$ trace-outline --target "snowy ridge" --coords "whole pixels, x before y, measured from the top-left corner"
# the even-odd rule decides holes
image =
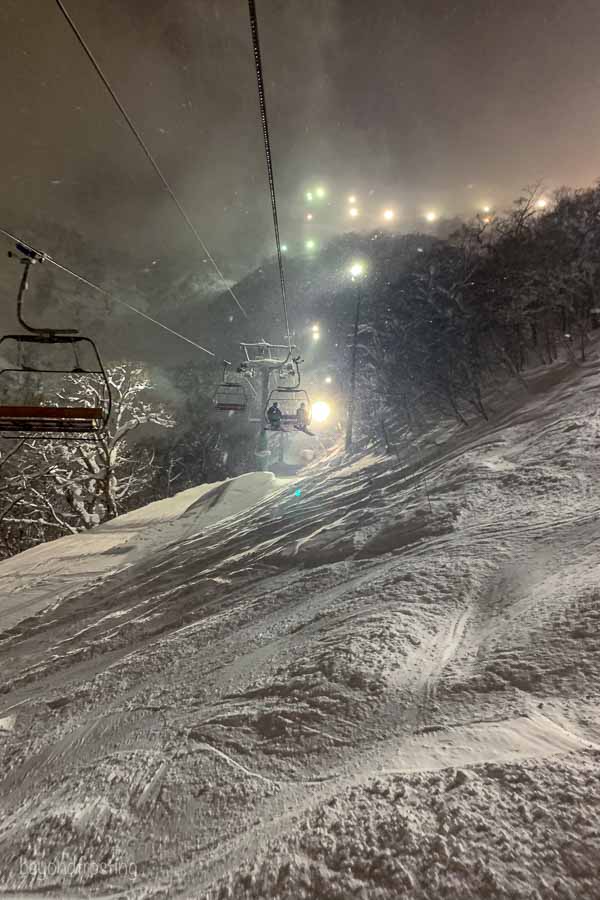
[[[0,884],[7,890],[59,888],[61,896],[256,898],[398,898],[478,897],[557,898],[597,896],[599,863],[600,653],[600,473],[599,366],[595,362],[533,373],[528,386],[497,402],[490,422],[443,434],[416,459],[410,445],[396,459],[367,455],[338,466],[311,467],[300,481],[285,483],[264,472],[186,492],[86,534],[37,548],[0,566],[3,691],[0,706],[1,781]],[[60,855],[79,864],[70,874],[49,867]],[[135,866],[136,879],[117,871],[119,864]]]

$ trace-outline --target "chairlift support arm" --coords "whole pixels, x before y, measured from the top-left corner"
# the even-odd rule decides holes
[[[53,335],[75,335],[79,332],[75,329],[38,328],[32,325],[27,322],[24,317],[24,302],[25,294],[29,286],[29,272],[32,265],[45,262],[49,257],[44,253],[21,243],[16,243],[16,249],[21,255],[21,262],[24,268],[17,297],[17,313],[18,321],[25,330],[32,334],[43,335],[49,337]],[[13,252],[9,250],[8,256],[13,257]]]

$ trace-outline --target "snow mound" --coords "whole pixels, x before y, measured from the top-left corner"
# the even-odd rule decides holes
[[[268,472],[245,474],[219,483],[204,484],[120,516],[89,531],[66,537],[33,548],[0,563],[0,622],[3,628],[13,626],[24,617],[35,614],[48,605],[85,589],[89,584],[112,575],[155,554],[169,545],[181,541],[221,521],[251,508],[265,498],[281,489],[287,482]]]

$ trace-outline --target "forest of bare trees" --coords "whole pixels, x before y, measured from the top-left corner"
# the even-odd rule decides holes
[[[393,282],[378,286],[369,298],[366,322],[362,329],[363,387],[366,402],[370,393],[399,417],[452,416],[466,425],[474,416],[489,416],[483,396],[505,379],[516,378],[529,366],[550,364],[560,357],[585,362],[591,331],[597,326],[600,307],[600,189],[573,192],[559,191],[548,209],[543,209],[538,191],[531,191],[518,200],[509,215],[479,217],[444,240],[435,240],[425,249],[418,250]]]

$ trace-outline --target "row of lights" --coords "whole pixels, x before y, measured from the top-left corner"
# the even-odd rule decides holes
[[[484,213],[483,222],[488,225],[492,220],[492,207],[488,204],[481,206],[481,212]],[[434,210],[429,210],[424,213],[424,218],[427,223],[432,224],[439,220],[439,214]],[[390,222],[396,218],[396,213],[394,209],[389,208],[384,210],[382,215],[384,220]],[[312,239],[307,239],[304,245],[306,250],[312,253],[316,248],[316,242]],[[542,197],[536,201],[536,208],[540,210],[546,209],[548,205],[548,200]],[[348,209],[350,217],[355,218],[361,215],[359,209],[355,206],[350,205]],[[314,192],[318,196],[325,196],[324,189],[320,188]],[[356,196],[351,194],[348,198],[348,204],[356,202]],[[312,213],[306,213],[306,221],[312,221],[314,217]],[[284,253],[289,251],[287,244],[282,244],[281,249]],[[307,196],[313,197],[314,193],[309,191]],[[319,190],[324,192],[321,194],[317,193]]]
[[[354,194],[350,194],[347,198],[347,211],[350,218],[356,219],[362,214],[358,206],[358,197]],[[307,191],[305,196],[308,203],[312,204],[315,200],[322,200],[326,198],[327,194],[326,190],[323,186],[319,186],[311,190]],[[397,213],[395,209],[388,207],[382,211],[381,216],[384,221],[389,223],[393,221],[397,218]],[[423,216],[426,221],[431,224],[438,220],[439,214],[434,210],[426,210]],[[314,213],[308,210],[305,214],[305,220],[311,223],[314,219]],[[484,212],[489,211],[489,207],[484,207]]]
[[[360,210],[357,205],[358,199],[354,193],[347,197],[348,209],[348,213],[351,218],[356,218],[360,216]],[[306,199],[311,204],[315,198],[320,199],[324,199],[327,195],[325,188],[320,186],[311,191],[306,192]],[[430,224],[436,222],[439,218],[439,213],[432,209],[423,212],[423,218]],[[381,214],[384,221],[391,222],[396,218],[397,214],[393,208],[385,208]],[[544,197],[540,197],[536,202],[536,207],[543,210],[547,208],[548,202]],[[487,203],[482,205],[481,212],[487,215],[491,213],[493,208]],[[309,211],[305,215],[306,221],[313,221],[315,215]]]
[[[324,199],[327,195],[326,188],[319,186],[313,190],[307,191],[305,196],[308,203],[313,203],[315,199],[320,200]],[[348,213],[351,218],[356,218],[360,215],[360,211],[356,204],[358,200],[356,195],[352,194],[347,198],[348,206]],[[383,211],[382,216],[385,221],[391,221],[397,216],[393,209],[387,208]],[[310,211],[306,211],[305,218],[308,222],[313,221],[315,215]]]
[[[356,204],[357,204],[357,199],[356,195],[350,195],[348,198],[348,212],[351,218],[358,218],[360,215],[360,211]],[[396,211],[390,208],[385,208],[382,213],[382,217],[384,221],[389,222],[393,221],[396,217]]]
[[[395,220],[397,216],[395,209],[387,208],[382,211],[381,218],[386,222],[391,222]],[[359,208],[355,206],[348,206],[348,215],[352,218],[357,218],[362,214]],[[433,211],[428,211],[423,215],[427,222],[435,222],[438,218],[438,214]],[[310,222],[314,221],[314,214],[308,211],[305,215],[305,221]]]

